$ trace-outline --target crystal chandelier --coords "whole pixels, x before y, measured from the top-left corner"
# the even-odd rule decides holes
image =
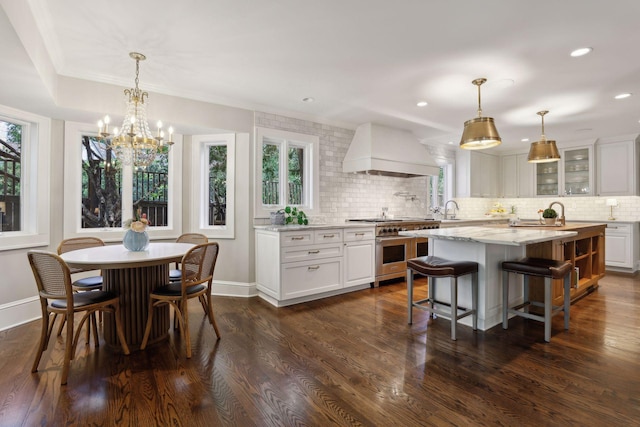
[[[132,165],[137,168],[146,168],[153,162],[157,155],[166,155],[174,143],[172,139],[173,135],[173,127],[168,128],[169,137],[166,142],[161,120],[157,122],[157,132],[154,137],[149,128],[146,117],[146,107],[145,100],[149,94],[140,90],[138,86],[139,80],[139,63],[147,58],[144,54],[132,52],[128,55],[136,61],[136,67],[135,88],[125,90],[127,108],[122,127],[113,129],[113,134],[109,133],[110,117],[106,116],[98,122],[100,136],[113,151],[116,157],[125,165]]]

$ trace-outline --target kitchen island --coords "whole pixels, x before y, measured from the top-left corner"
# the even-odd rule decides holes
[[[500,225],[477,227],[463,227],[429,230],[421,230],[401,232],[402,236],[429,237],[429,254],[452,260],[462,260],[479,262],[478,283],[478,329],[485,330],[501,323],[502,309],[502,279],[501,262],[526,256],[563,260],[569,260],[582,271],[578,273],[579,281],[573,272],[572,279],[582,287],[575,290],[585,290],[597,285],[597,281],[604,273],[604,224],[594,224],[575,223],[564,226],[553,227],[535,226],[512,227]],[[460,306],[471,306],[471,286],[461,285],[458,297]],[[523,288],[512,279],[509,293],[513,304],[523,300]],[[436,299],[450,303],[448,289],[441,287],[436,290]],[[561,280],[554,284],[554,300],[563,298]],[[464,318],[460,322],[471,326],[471,318]],[[471,281],[470,277],[461,277],[459,281]],[[531,286],[532,291],[539,287]],[[558,296],[557,288],[561,288]]]

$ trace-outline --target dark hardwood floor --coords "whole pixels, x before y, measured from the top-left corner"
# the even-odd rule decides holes
[[[70,425],[277,426],[431,426],[503,425],[510,426],[640,426],[640,279],[610,275],[601,280],[600,288],[571,306],[571,330],[562,330],[562,316],[555,317],[551,343],[544,343],[542,323],[513,318],[507,331],[498,326],[482,333],[460,325],[456,343],[450,340],[449,320],[428,321],[426,312],[415,310],[413,326],[406,325],[406,285],[402,282],[309,303],[278,309],[259,299],[213,297],[222,339],[216,342],[213,329],[206,321],[196,300],[191,307],[193,358],[187,361],[178,333],[171,333],[170,339],[126,357],[111,350],[103,343],[97,350],[82,343],[71,365],[68,386],[59,386],[64,345],[60,337],[44,354],[39,373],[30,373],[41,324],[34,322],[0,333],[0,426]]]

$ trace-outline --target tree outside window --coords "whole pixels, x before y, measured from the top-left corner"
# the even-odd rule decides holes
[[[6,121],[0,120],[0,231],[21,231],[21,165],[22,137],[23,129],[22,125]]]

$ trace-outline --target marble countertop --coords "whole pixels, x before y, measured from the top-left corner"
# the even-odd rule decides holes
[[[408,231],[399,232],[400,235],[415,237],[423,237],[490,244],[494,244],[514,246],[525,246],[530,244],[576,236],[578,233],[574,231],[556,231],[536,229],[518,228],[500,228],[488,227],[469,226],[465,227],[461,227]]]

